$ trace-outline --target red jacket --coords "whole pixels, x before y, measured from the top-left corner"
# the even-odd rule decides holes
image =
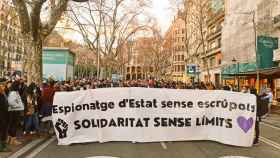
[[[50,86],[46,86],[48,87],[43,87],[42,89],[41,102],[42,106],[48,105],[47,106],[53,105],[53,100],[55,92],[55,91],[54,87]]]

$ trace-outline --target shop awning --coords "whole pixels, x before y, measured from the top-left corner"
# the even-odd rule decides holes
[[[261,70],[260,73],[263,77],[264,76],[274,78],[280,78],[280,67],[276,67],[278,68],[274,68],[265,70]]]
[[[280,67],[276,67],[276,68],[267,69],[263,69],[259,71],[260,77],[263,78],[271,78],[273,79],[280,78]],[[233,74],[234,73],[225,74],[221,74],[224,76],[237,76],[252,77],[257,77],[257,73],[256,71],[253,71],[249,72],[239,73]]]

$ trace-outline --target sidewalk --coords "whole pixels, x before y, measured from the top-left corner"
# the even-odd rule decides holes
[[[10,145],[8,147],[10,150],[10,152],[0,152],[0,158],[6,158],[13,154],[14,153],[18,151],[24,147],[31,142],[36,140],[45,138],[41,136],[35,135],[28,135],[24,136],[20,138],[17,139],[22,142],[22,144],[18,146],[14,146]],[[45,137],[46,140],[48,138],[46,137]]]
[[[268,115],[270,116],[264,119],[262,119],[262,122],[267,123],[271,125],[276,126],[280,128],[280,106],[272,106],[272,114]]]
[[[272,106],[272,113],[280,115],[280,104],[277,106]]]

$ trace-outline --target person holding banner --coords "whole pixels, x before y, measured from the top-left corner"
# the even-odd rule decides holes
[[[259,136],[260,132],[259,125],[261,120],[260,111],[260,107],[261,101],[260,103],[260,98],[257,94],[257,90],[255,88],[251,88],[250,91],[250,93],[256,96],[257,98],[257,111],[256,115],[255,128],[255,139],[254,137],[253,145],[257,145],[259,142]]]
[[[41,99],[41,105],[40,114],[42,118],[42,132],[49,133],[50,133],[52,128],[51,119],[52,112],[53,98],[55,93],[54,82],[53,80],[50,80],[49,83],[44,83],[41,90],[41,95],[40,101]]]
[[[267,115],[268,110],[267,101],[262,99],[262,97],[258,95],[257,96],[257,91],[253,86],[250,90],[250,93],[255,95],[257,98],[257,111],[256,115],[255,132],[255,138],[253,144],[256,145],[259,143],[259,139],[260,131],[259,125],[261,121],[261,119],[266,113]]]

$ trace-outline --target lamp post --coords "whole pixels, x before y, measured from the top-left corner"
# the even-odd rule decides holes
[[[197,65],[196,71],[198,83],[200,83],[200,65]]]
[[[233,58],[232,61],[234,64],[235,62],[235,82],[237,77],[237,91],[239,92],[240,91],[240,87],[239,72],[239,62],[235,59],[237,58]]]
[[[259,68],[260,56],[258,54],[257,49],[258,45],[256,44],[258,44],[257,37],[257,31],[256,16],[256,12],[254,9],[253,11],[247,12],[240,12],[234,13],[232,14],[250,15],[252,16],[252,20],[254,32],[254,46],[256,57],[256,76],[257,74],[256,79],[256,86],[259,93],[260,90],[260,66]]]

